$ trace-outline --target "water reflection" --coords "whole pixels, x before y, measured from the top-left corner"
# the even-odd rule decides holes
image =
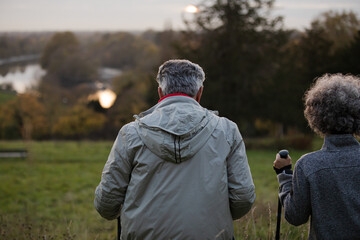
[[[103,81],[110,81],[114,78],[120,75],[121,75],[122,71],[119,69],[104,67],[102,67],[98,69],[98,75],[100,80]]]
[[[12,85],[13,89],[19,93],[24,93],[26,90],[31,89],[37,86],[42,77],[46,74],[46,71],[41,68],[39,64],[30,64],[23,67],[19,66],[13,67],[4,75],[0,75],[0,85],[7,84],[8,84]]]
[[[22,65],[10,66],[5,69],[6,70],[4,74],[0,73],[0,85],[11,85],[14,90],[19,93],[23,93],[30,89],[36,88],[44,75],[47,74],[45,70],[41,68],[39,64],[29,64],[27,65]],[[116,94],[110,89],[112,84],[112,79],[122,74],[120,69],[104,68],[98,68],[98,80],[93,85],[96,91],[95,93],[90,95],[88,98],[91,101],[99,101],[102,108],[106,109],[111,107],[114,103],[116,99]],[[63,102],[68,101],[64,97]]]
[[[22,65],[8,66],[1,66],[0,77],[0,85],[7,84],[11,84],[16,91],[20,93],[25,92],[28,88],[36,87],[41,79],[47,72],[39,66],[41,65],[33,63],[33,64]],[[102,67],[98,69],[98,81],[95,82],[95,87],[98,89],[104,89],[109,87],[112,83],[112,79],[120,75],[121,75],[122,71],[118,69]]]
[[[89,101],[98,101],[101,107],[105,109],[107,109],[111,107],[114,103],[116,99],[117,95],[112,90],[108,89],[102,89],[104,90],[100,90],[95,93],[90,95],[88,98]]]
[[[116,99],[116,94],[112,91],[110,89],[106,89],[97,92],[99,98],[99,102],[102,107],[108,109],[106,108],[110,108],[114,103]]]

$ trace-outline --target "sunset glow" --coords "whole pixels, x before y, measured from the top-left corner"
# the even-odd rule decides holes
[[[188,5],[185,9],[186,12],[191,13],[198,13],[199,11],[199,9],[194,5]]]

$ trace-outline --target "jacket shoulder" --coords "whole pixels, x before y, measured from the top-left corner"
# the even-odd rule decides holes
[[[326,161],[324,152],[321,149],[317,151],[312,152],[302,155],[295,165],[295,168],[301,168],[307,177],[319,170],[321,168],[325,166],[327,161]]]
[[[122,126],[120,130],[118,131],[121,133],[133,134],[136,133],[136,122],[134,121],[131,122],[126,124]]]
[[[240,132],[236,123],[232,121],[225,117],[218,117],[219,119],[219,123],[217,127],[217,130],[223,131],[229,144],[232,145],[232,144],[241,142],[243,140]]]
[[[221,117],[217,116],[215,117],[219,118],[219,125],[218,125],[219,127],[225,129],[223,130],[232,131],[239,131],[238,128],[237,124],[234,122],[225,117]]]
[[[140,137],[136,129],[136,124],[138,124],[134,121],[125,125],[119,130],[117,138],[123,143],[126,145],[126,148],[131,149],[135,148],[142,144],[141,138]]]

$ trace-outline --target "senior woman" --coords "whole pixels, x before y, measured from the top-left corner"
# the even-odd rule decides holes
[[[284,207],[285,217],[289,223],[297,226],[306,223],[311,216],[309,239],[360,239],[360,144],[354,136],[360,136],[360,78],[351,75],[333,74],[326,74],[318,79],[305,95],[305,116],[312,130],[325,138],[321,150],[304,155],[297,161],[293,173],[291,169],[291,157],[281,158],[278,153],[274,162],[274,168],[277,173],[280,186],[279,193],[280,200]]]

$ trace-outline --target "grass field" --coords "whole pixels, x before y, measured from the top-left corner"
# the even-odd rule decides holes
[[[40,239],[44,240],[53,239],[116,239],[116,222],[102,219],[93,207],[94,190],[100,180],[101,172],[113,142],[96,142],[84,141],[78,142],[68,141],[64,142],[58,141],[28,142],[13,141],[9,142],[1,141],[0,149],[13,148],[26,148],[29,152],[28,159],[0,159],[0,239]],[[272,164],[276,150],[272,151],[262,151],[248,150],[248,158],[256,188],[257,199],[252,210],[242,219],[234,222],[236,239],[274,239],[276,226],[277,196],[278,183],[272,168]],[[297,227],[291,226],[282,218],[281,233],[283,239],[307,239],[308,225]],[[292,159],[297,159],[305,152],[291,151]]]

